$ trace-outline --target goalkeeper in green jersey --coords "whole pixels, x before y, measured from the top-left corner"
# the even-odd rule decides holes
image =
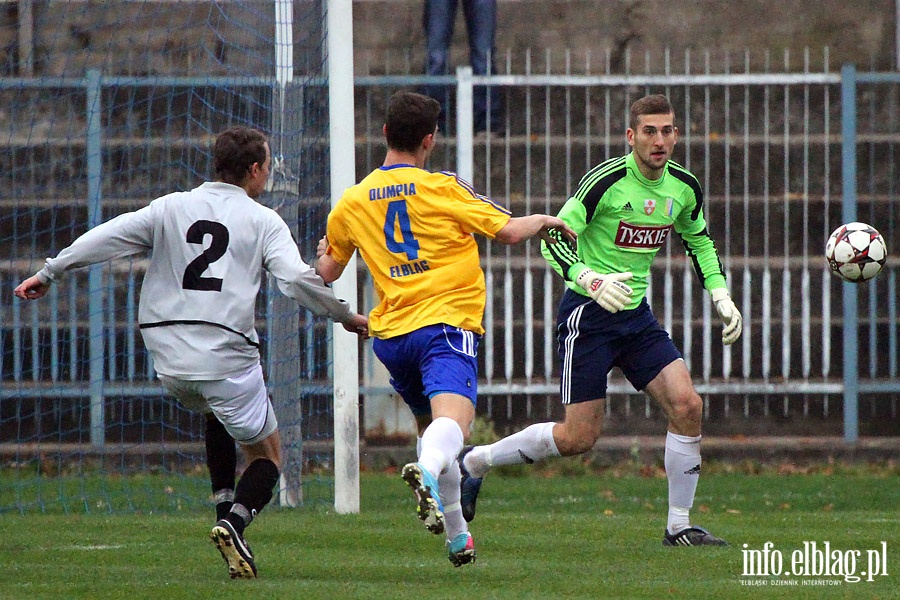
[[[577,248],[567,243],[542,244],[542,253],[568,285],[558,311],[558,344],[561,363],[561,398],[565,411],[564,421],[534,424],[491,445],[466,448],[460,456],[463,516],[474,519],[476,500],[484,475],[494,466],[536,462],[551,457],[577,455],[591,450],[601,433],[608,372],[618,366],[633,386],[657,400],[669,419],[664,458],[669,490],[669,511],[663,542],[665,546],[727,545],[704,529],[691,524],[690,516],[701,467],[700,451],[702,403],[679,351],[651,311],[644,295],[651,263],[673,228],[679,236],[702,284],[709,293],[723,323],[722,342],[727,345],[734,343],[741,334],[742,318],[728,292],[723,270],[704,218],[702,191],[696,176],[670,160],[678,135],[672,106],[663,95],[649,95],[632,103],[627,137],[632,153],[608,160],[587,173],[558,216],[578,234]]]

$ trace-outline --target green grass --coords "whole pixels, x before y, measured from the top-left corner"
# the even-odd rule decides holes
[[[846,469],[784,475],[769,471],[756,475],[713,468],[702,477],[693,515],[695,522],[732,541],[729,548],[665,548],[660,545],[666,510],[666,482],[657,469],[550,476],[545,472],[523,477],[513,470],[487,478],[472,527],[479,561],[455,570],[447,559],[441,537],[429,535],[414,517],[411,495],[396,474],[363,474],[361,514],[339,515],[322,508],[295,510],[268,508],[247,532],[262,576],[257,581],[232,581],[207,535],[212,522],[211,511],[156,514],[2,515],[3,534],[0,538],[0,598],[124,598],[131,600],[144,598],[403,599],[692,598],[900,598],[900,474],[893,470]],[[788,557],[806,541],[830,542],[832,549],[866,551],[887,542],[888,576],[831,587],[775,587],[773,583],[791,578],[764,578],[767,587],[744,586],[742,544],[758,550],[769,540]]]

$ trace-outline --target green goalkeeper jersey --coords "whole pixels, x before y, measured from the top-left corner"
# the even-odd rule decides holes
[[[582,179],[574,195],[568,199],[557,215],[578,233],[577,245],[573,246],[565,241],[555,244],[542,243],[542,253],[553,268],[564,277],[569,288],[582,295],[588,295],[574,280],[586,266],[601,274],[631,272],[634,278],[626,282],[634,291],[631,302],[625,309],[636,308],[645,295],[652,261],[669,236],[673,228],[678,233],[702,285],[708,290],[725,287],[724,272],[713,241],[709,235],[703,212],[703,194],[697,178],[677,163],[669,161],[661,178],[649,181],[639,172],[633,154],[605,161],[587,173]]]

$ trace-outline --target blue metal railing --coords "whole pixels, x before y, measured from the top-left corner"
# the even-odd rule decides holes
[[[124,352],[128,354],[126,369],[117,373],[111,355],[116,345],[115,326],[118,308],[112,303],[115,288],[125,285],[124,323],[135,324],[135,275],[130,269],[124,277],[99,265],[90,268],[84,285],[76,276],[68,279],[65,293],[54,287],[49,298],[50,364],[48,383],[41,380],[38,351],[40,322],[37,310],[14,300],[0,302],[0,344],[4,354],[11,353],[10,369],[2,374],[0,400],[31,395],[53,398],[90,397],[91,444],[104,445],[104,401],[110,395],[155,396],[164,393],[153,381],[152,365],[140,373],[134,357],[141,349],[132,326],[126,327]],[[900,84],[900,73],[859,73],[850,65],[839,73],[686,75],[592,75],[502,75],[479,77],[464,74],[459,77],[389,76],[356,78],[360,88],[409,87],[431,82],[457,86],[459,97],[470,99],[474,85],[549,87],[718,85],[733,86],[776,85],[841,86],[842,204],[841,219],[845,222],[857,219],[857,96],[859,84]],[[859,438],[859,394],[892,394],[900,392],[897,376],[897,327],[888,326],[887,346],[890,357],[887,372],[861,381],[859,367],[859,337],[858,286],[842,285],[842,367],[840,380],[796,377],[781,381],[753,380],[743,376],[732,380],[700,382],[696,386],[702,394],[843,394],[844,438],[851,443]],[[0,79],[0,89],[82,87],[86,100],[86,155],[88,227],[101,222],[104,135],[101,121],[103,89],[112,86],[233,86],[275,86],[274,78],[102,77],[98,71],[90,71],[85,78]],[[556,384],[550,381],[486,382],[480,387],[483,394],[556,394]],[[77,303],[86,297],[88,377],[84,382],[71,362],[83,361]],[[886,274],[888,322],[897,322],[896,270],[892,266]],[[473,141],[468,132],[457,140],[457,160],[459,165],[472,165]],[[26,336],[30,336],[31,364],[26,370]],[[68,351],[60,354],[60,334],[68,336]],[[612,393],[632,393],[626,386],[611,386]],[[13,272],[8,279],[13,286],[21,273]],[[321,81],[310,79],[305,85],[322,85]],[[23,310],[30,310],[30,319],[23,316]],[[31,372],[31,381],[26,381],[25,371]]]
[[[857,100],[857,88],[860,83],[900,84],[900,73],[858,73],[854,65],[845,65],[841,72],[842,158],[843,199],[841,216],[844,223],[858,221],[857,126],[858,117]],[[844,328],[843,333],[843,388],[844,410],[844,439],[848,442],[857,442],[859,434],[859,395],[861,391],[859,376],[858,298],[858,285],[844,283],[842,292]],[[897,333],[895,328],[890,328],[888,340],[889,350],[889,380],[879,384],[880,390],[892,392],[900,391],[900,383],[897,379]],[[896,274],[890,271],[888,284],[892,292],[887,295],[890,318],[889,322],[896,322]]]

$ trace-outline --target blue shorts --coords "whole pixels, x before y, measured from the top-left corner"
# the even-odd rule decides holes
[[[589,298],[567,289],[560,303],[557,325],[561,374],[561,398],[564,405],[605,398],[607,389],[607,376],[612,367],[619,367],[630,383],[638,390],[643,390],[668,364],[682,357],[668,334],[657,321],[645,299],[635,309],[610,313]]]
[[[427,415],[431,413],[430,398],[441,393],[454,393],[468,398],[476,404],[478,372],[477,351],[480,336],[470,331],[442,324],[437,324],[424,327],[415,331],[389,339],[374,339],[373,349],[377,357],[386,367],[391,377],[391,384],[411,409],[414,415]]]

